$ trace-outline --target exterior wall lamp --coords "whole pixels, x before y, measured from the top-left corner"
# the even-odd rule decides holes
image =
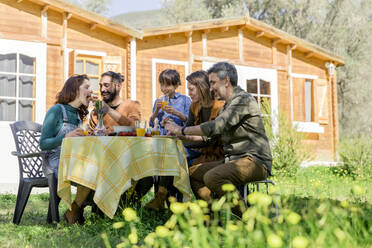
[[[328,74],[332,77],[334,74],[336,66],[331,62],[327,62],[326,61],[325,66],[328,70]]]

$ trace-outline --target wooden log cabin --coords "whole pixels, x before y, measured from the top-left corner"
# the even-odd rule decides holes
[[[14,183],[18,181],[18,171],[17,160],[10,153],[15,147],[9,124],[19,120],[30,120],[42,123],[46,112],[55,102],[56,93],[60,90],[69,75],[84,73],[90,77],[93,89],[97,90],[99,76],[103,71],[111,70],[128,75],[130,62],[128,56],[131,42],[136,38],[142,39],[142,32],[116,23],[108,19],[59,0],[0,0],[0,129],[1,143],[0,156],[4,161],[0,166],[1,173],[0,183]],[[121,93],[124,98],[129,96],[128,87],[124,87]],[[124,81],[125,85],[128,85],[128,81]]]
[[[336,151],[338,136],[337,95],[336,75],[334,67],[344,65],[343,59],[317,46],[249,17],[214,20],[190,23],[164,27],[143,29],[143,39],[137,39],[136,50],[136,83],[131,82],[131,87],[135,87],[137,99],[141,100],[145,116],[150,116],[152,108],[152,104],[161,93],[157,79],[160,72],[166,68],[173,68],[179,71],[183,80],[180,89],[180,93],[187,93],[185,78],[190,72],[202,69],[207,70],[213,63],[221,61],[228,61],[236,65],[238,72],[239,86],[255,96],[258,101],[268,100],[271,105],[272,124],[274,132],[278,132],[278,124],[277,117],[279,112],[285,113],[287,117],[304,137],[304,142],[312,152],[316,161],[334,161],[336,157]]]
[[[0,0],[0,133],[2,140],[0,154],[4,161],[1,165],[0,183],[16,183],[18,179],[17,160],[9,154],[15,148],[9,124],[19,120],[30,120],[42,123],[46,112],[54,103],[56,95],[69,75],[87,73],[91,79],[93,89],[98,89],[99,75],[104,71],[111,70],[122,73],[126,76],[125,85],[121,93],[123,98],[131,98],[141,101],[143,118],[148,119],[151,113],[153,103],[160,94],[160,89],[157,80],[159,73],[166,68],[174,68],[180,72],[182,79],[181,93],[187,94],[185,76],[194,70],[207,69],[214,63],[220,61],[229,61],[236,65],[239,76],[239,85],[256,97],[258,101],[269,100],[274,118],[280,112],[285,112],[299,132],[306,134],[305,143],[313,147],[317,160],[331,161],[335,159],[338,135],[336,73],[330,74],[333,65],[338,66],[345,64],[341,58],[323,49],[249,17],[215,20],[139,30],[115,23],[108,19],[59,0]],[[278,121],[273,121],[274,130],[278,130]]]

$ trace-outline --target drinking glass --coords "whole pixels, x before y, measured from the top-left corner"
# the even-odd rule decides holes
[[[168,95],[164,95],[162,96],[161,96],[159,100],[161,103],[161,108],[164,109],[169,103],[169,97]]]
[[[136,131],[137,136],[145,136],[146,128],[146,121],[142,120],[144,121],[137,121],[139,120],[135,121],[135,125]]]

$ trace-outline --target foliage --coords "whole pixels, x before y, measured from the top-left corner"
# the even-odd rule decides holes
[[[198,3],[198,10],[192,5],[186,5],[179,9],[172,8],[172,3],[183,2],[179,0],[167,0],[163,7],[166,18],[172,23],[177,23],[194,20],[204,20],[212,18],[220,18],[247,15],[267,23],[296,36],[309,41],[329,50],[345,58],[345,66],[337,68],[339,113],[341,127],[341,131],[348,134],[367,133],[372,133],[372,116],[368,113],[372,106],[372,100],[369,96],[372,86],[371,82],[372,74],[371,68],[372,64],[372,45],[370,41],[372,37],[372,0],[355,1],[351,0],[261,0],[192,0]],[[189,14],[186,19],[184,14],[194,10],[199,12],[196,18]],[[208,14],[201,16],[207,10]],[[199,9],[204,9],[201,13]],[[357,120],[358,125],[354,125]]]
[[[283,217],[283,222],[286,222],[286,217],[291,211],[301,216],[300,222],[296,225],[299,231],[294,231],[291,237],[286,233],[282,236],[281,232],[276,233],[282,239],[283,247],[291,247],[288,245],[298,233],[304,232],[304,237],[310,241],[308,247],[322,247],[313,244],[318,237],[324,235],[326,239],[323,247],[372,247],[371,230],[372,179],[362,180],[357,178],[353,180],[349,177],[338,177],[329,172],[331,168],[323,167],[300,168],[295,177],[290,178],[277,176],[273,179],[277,186],[268,188],[275,200],[279,194],[282,202],[279,206],[280,213]],[[22,218],[21,225],[17,226],[11,223],[15,205],[16,195],[0,194],[0,247],[104,247],[104,242],[100,234],[105,233],[112,247],[124,241],[120,237],[126,238],[131,232],[130,225],[125,220],[120,211],[113,221],[108,218],[101,219],[90,212],[88,207],[85,212],[86,224],[82,226],[78,225],[67,226],[63,220],[56,226],[46,225],[46,214],[48,207],[49,194],[31,195]],[[156,226],[164,226],[166,222],[170,221],[172,214],[167,211],[160,214],[155,211],[149,211],[139,207],[135,207],[138,219],[131,222],[136,230],[139,246],[145,245],[144,239],[151,233],[156,233]],[[336,236],[330,231],[337,226],[343,231],[348,231],[346,244],[332,243]],[[284,228],[282,232],[289,232],[288,223],[279,225],[275,219],[275,215],[269,214],[268,218],[273,223],[269,224],[269,228],[275,227]],[[222,243],[222,236],[227,234],[226,216],[224,213],[222,227],[213,227],[225,233],[218,233]],[[212,229],[201,229],[194,227],[187,233],[195,232],[199,235],[196,241],[200,241],[200,234],[204,231],[213,236]],[[232,237],[242,239],[247,231],[241,232],[241,226]],[[258,227],[255,223],[255,233],[265,233],[266,224]],[[315,211],[323,203],[327,206],[322,216]],[[125,227],[118,229],[112,228],[116,222],[125,222]],[[249,238],[253,243],[248,247],[267,247],[253,241],[251,233]],[[142,205],[152,198],[153,194],[151,193],[145,196]],[[354,219],[352,210],[355,205],[359,217]],[[349,217],[337,212],[331,213],[335,210],[344,209]],[[321,227],[319,223],[323,216],[327,217],[325,225]],[[60,211],[61,215],[66,209],[65,205],[60,203]],[[359,194],[355,187],[364,189],[364,193]],[[230,223],[235,225],[242,223],[233,219]],[[361,221],[365,222],[365,226],[356,225]],[[348,208],[343,208],[340,204],[349,204]],[[364,239],[364,234],[369,231],[369,236]],[[268,213],[273,210],[271,204]],[[229,225],[230,230],[236,226]],[[158,233],[164,231],[164,229],[159,229]],[[146,241],[152,241],[150,236]]]
[[[122,242],[116,247],[132,247],[137,244],[146,247],[247,247],[251,245],[255,247],[291,247],[299,248],[312,247],[355,247],[359,245],[369,245],[372,241],[372,219],[371,205],[366,205],[362,202],[322,200],[323,201],[292,197],[282,197],[255,192],[248,195],[248,200],[251,205],[243,214],[242,219],[231,218],[231,209],[237,202],[237,192],[232,192],[213,202],[210,210],[207,203],[203,201],[184,203],[173,202],[170,208],[173,214],[165,224],[157,226],[154,232],[149,233],[141,243],[138,239],[133,222],[118,222],[113,224],[113,228],[123,228]],[[215,218],[209,219],[211,210],[214,216],[220,216],[223,220],[222,224]],[[278,215],[276,218],[276,212],[273,202],[278,205]],[[358,193],[354,192],[356,198]]]
[[[351,138],[346,138],[341,141],[339,147],[339,154],[340,158],[343,163],[342,169],[346,172],[344,173],[353,176],[351,177],[366,178],[370,178],[372,174],[372,141],[368,137],[362,136],[355,136]]]
[[[272,155],[273,157],[272,169],[272,173],[284,176],[294,176],[299,168],[301,163],[305,160],[307,160],[310,158],[310,154],[306,150],[302,142],[302,134],[297,132],[295,127],[292,126],[290,121],[288,120],[284,111],[282,111],[277,115],[272,118],[276,118],[275,123],[278,123],[278,128],[277,133],[274,133],[272,127],[273,120],[272,120],[270,115],[271,111],[270,103],[267,101],[263,101],[261,105],[261,110],[264,116],[264,124],[267,135],[270,141]]]
[[[111,0],[62,0],[64,1],[72,3],[77,5],[87,10],[100,14],[107,14],[107,6],[110,4]]]
[[[163,0],[163,12],[167,19],[170,24],[186,22],[203,20],[204,19],[209,19],[213,17],[209,13],[208,9],[203,5],[202,1],[198,0]]]

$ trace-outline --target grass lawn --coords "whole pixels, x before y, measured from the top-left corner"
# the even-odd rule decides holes
[[[16,195],[0,195],[0,247],[103,247],[104,243],[101,234],[107,233],[112,247],[121,242],[120,237],[129,234],[128,225],[123,229],[113,229],[111,224],[123,220],[122,216],[117,216],[113,221],[108,218],[102,219],[92,214],[89,210],[85,212],[86,224],[82,226],[75,225],[66,227],[64,220],[56,226],[46,225],[46,217],[48,198],[47,194],[31,195],[19,226],[12,224],[13,213],[16,199]],[[361,181],[333,175],[330,168],[320,167],[312,167],[299,170],[295,178],[273,178],[277,186],[276,191],[281,197],[291,199],[284,204],[279,204],[279,208],[287,208],[308,217],[315,208],[321,208],[320,201],[327,201],[329,208],[328,220],[324,220],[324,222],[332,220],[332,216],[338,216],[330,213],[340,210],[333,207],[340,204],[344,200],[357,201],[360,206],[360,210],[366,218],[372,218],[372,179]],[[139,219],[135,224],[140,245],[147,233],[154,232],[157,225],[163,225],[172,215],[171,211],[160,213],[136,208]],[[334,244],[339,248],[353,246],[372,247],[372,219],[362,220],[361,229],[364,233],[359,235],[358,230],[353,233],[347,234],[342,246]],[[316,214],[304,224],[304,233],[317,233],[318,240],[321,233],[316,229],[322,229],[321,220]],[[348,212],[343,211],[338,215],[346,220],[334,226],[352,225],[353,220],[348,220]],[[366,191],[357,198],[352,192],[354,185],[359,185]],[[60,212],[61,218],[67,206],[60,203]],[[285,239],[287,233],[282,233],[285,248],[289,246]],[[258,242],[252,247],[265,247],[266,244]],[[152,198],[152,192],[145,197],[145,202]],[[308,247],[317,247],[314,242]],[[258,232],[259,224],[253,233]],[[292,230],[292,229],[277,231],[284,232]],[[341,239],[340,235],[336,231],[336,236]],[[245,247],[244,243],[241,247]]]

